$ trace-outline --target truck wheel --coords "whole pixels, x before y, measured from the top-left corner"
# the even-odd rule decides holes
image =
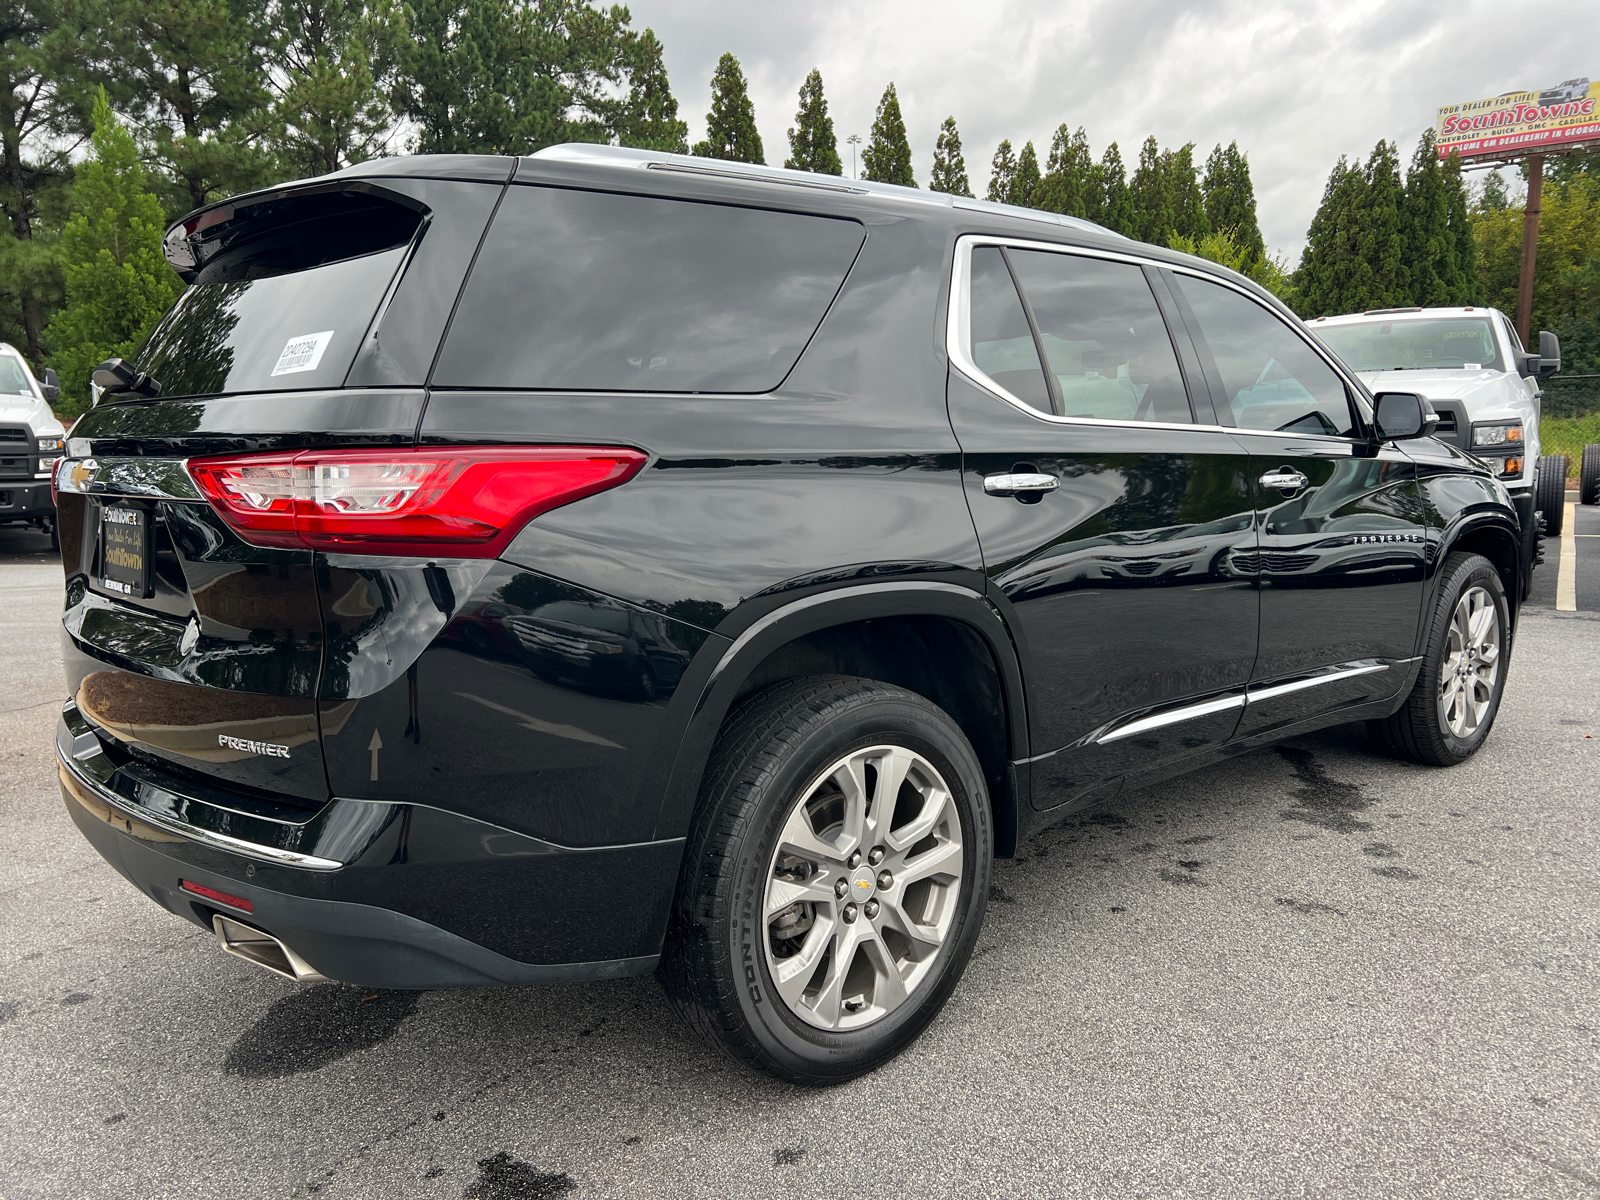
[[[1470,758],[1485,741],[1497,715],[1509,662],[1510,630],[1506,592],[1495,566],[1478,554],[1455,553],[1446,560],[1421,668],[1416,683],[1402,706],[1393,716],[1368,723],[1371,733],[1397,755],[1428,765],[1451,766]]]
[[[992,828],[983,771],[965,735],[946,713],[921,696],[881,682],[846,676],[818,676],[782,683],[753,697],[731,716],[713,751],[688,842],[659,977],[677,1011],[703,1038],[743,1062],[798,1084],[835,1084],[865,1074],[907,1048],[939,1012],[965,968],[985,915],[992,855]]]
[[[1560,536],[1564,527],[1565,483],[1569,462],[1566,455],[1551,455],[1541,457],[1538,461],[1538,476],[1536,486],[1536,508],[1543,513],[1545,536]]]
[[[1593,505],[1600,504],[1600,444],[1589,444],[1585,446],[1581,460],[1579,481],[1579,501],[1585,505]]]

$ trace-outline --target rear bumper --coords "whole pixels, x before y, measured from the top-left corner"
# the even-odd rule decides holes
[[[56,507],[49,482],[15,481],[0,481],[0,522],[24,520],[34,520],[55,515]]]
[[[587,849],[560,848],[504,829],[422,806],[334,800],[317,820],[297,827],[316,851],[293,863],[281,847],[254,843],[197,825],[123,794],[75,707],[69,704],[57,729],[57,751],[62,795],[74,823],[110,865],[161,906],[210,930],[215,912],[236,918],[275,936],[325,977],[363,986],[410,989],[556,983],[646,974],[656,966],[682,842]],[[248,912],[213,902],[181,889],[182,880],[250,901]]]

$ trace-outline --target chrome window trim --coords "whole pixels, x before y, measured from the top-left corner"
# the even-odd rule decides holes
[[[1370,424],[1372,417],[1365,388],[1308,333],[1296,329],[1248,289],[1206,271],[1129,252],[987,234],[968,234],[958,237],[955,250],[946,327],[946,350],[953,367],[967,380],[1028,415],[1050,424],[1086,427],[1220,432],[1245,436],[1266,436],[1348,446],[1360,445],[1363,439],[1331,435],[1254,429],[1203,422],[1170,423],[1059,416],[1031,406],[988,377],[972,359],[966,347],[970,341],[970,260],[972,248],[986,245],[1082,256],[1182,273],[1229,288],[1264,309],[1294,333],[1342,380],[1355,398],[1360,416]]]

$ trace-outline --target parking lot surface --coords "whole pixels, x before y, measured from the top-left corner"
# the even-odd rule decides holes
[[[51,737],[63,689],[57,646],[61,568],[37,534],[0,532],[0,1095],[0,1198],[462,1197],[467,1200],[626,1196],[1572,1197],[1600,1195],[1600,597],[1583,585],[1575,612],[1557,611],[1556,540],[1519,630],[1500,721],[1482,753],[1450,772],[1414,767],[1376,754],[1360,729],[1331,730],[1132,795],[1043,834],[998,868],[980,948],[949,1005],[909,1053],[872,1075],[834,1090],[794,1089],[727,1063],[687,1034],[650,978],[582,986],[414,993],[291,984],[219,953],[211,936],[157,908],[107,867],[70,825],[57,792]]]

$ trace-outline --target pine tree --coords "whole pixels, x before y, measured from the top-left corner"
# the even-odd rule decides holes
[[[712,78],[712,105],[707,117],[707,137],[694,146],[692,153],[702,157],[764,165],[763,148],[745,78],[737,58],[729,52],[722,55]]]
[[[795,127],[789,129],[787,134],[790,147],[790,155],[783,165],[787,168],[842,177],[842,165],[833,124],[823,92],[822,78],[818,69],[813,69],[801,86]]]
[[[1130,235],[1140,240],[1163,246],[1167,245],[1176,228],[1177,220],[1175,200],[1169,181],[1169,174],[1155,138],[1150,135],[1141,147],[1139,162],[1130,181],[1129,192],[1131,230]]]
[[[1384,139],[1379,141],[1369,157],[1364,172],[1365,192],[1356,214],[1357,252],[1369,265],[1371,273],[1369,290],[1361,300],[1360,309],[1391,307],[1408,304],[1408,271],[1406,261],[1406,240],[1402,214],[1404,196],[1395,147]]]
[[[605,142],[615,137],[627,110],[628,96],[618,95],[634,46],[626,9],[598,10],[579,0],[543,0],[535,7],[511,0],[410,0],[408,39],[396,91],[396,108],[417,125],[417,150],[422,153],[465,153],[526,154],[563,141]]]
[[[1401,224],[1404,241],[1404,258],[1408,273],[1405,301],[1424,307],[1448,306],[1461,289],[1459,269],[1456,260],[1456,245],[1449,227],[1449,188],[1435,150],[1434,131],[1430,128],[1422,132],[1405,181]]]
[[[277,52],[283,80],[275,107],[271,143],[284,174],[313,177],[383,154],[393,134],[396,120],[388,102],[403,37],[403,14],[390,0],[286,0],[275,8]]]
[[[145,153],[162,171],[153,181],[172,210],[179,213],[203,205],[214,197],[249,190],[273,179],[279,173],[271,156],[273,99],[269,87],[269,57],[276,39],[267,0],[177,0],[153,5],[141,0],[112,0],[102,43],[89,52],[126,102],[123,109],[142,133]]]
[[[1089,149],[1085,130],[1081,127],[1073,134],[1063,122],[1055,132],[1046,165],[1046,172],[1033,197],[1033,207],[1080,217],[1087,217],[1095,202],[1090,198],[1096,189],[1095,166]]]
[[[1245,251],[1247,262],[1253,263],[1265,259],[1265,248],[1258,221],[1256,202],[1247,156],[1240,152],[1235,141],[1225,148],[1218,144],[1206,161],[1203,189],[1206,214],[1213,232],[1228,234],[1235,244]]]
[[[933,166],[930,178],[929,190],[958,196],[971,197],[970,183],[965,166],[961,140],[954,116],[948,116],[942,124],[935,146]]]
[[[1041,180],[1041,176],[1037,154],[1031,140],[1026,143],[1018,158],[1016,174],[1012,189],[1012,203],[1022,206],[1031,206]]]
[[[1113,231],[1130,237],[1134,236],[1135,221],[1131,191],[1127,180],[1125,166],[1117,142],[1112,142],[1107,148],[1096,171],[1097,185],[1093,190],[1093,201],[1087,214],[1089,219]]]
[[[1199,241],[1210,235],[1211,227],[1205,210],[1203,194],[1193,157],[1194,143],[1187,143],[1179,149],[1165,152],[1161,157],[1165,188],[1171,204],[1173,225],[1168,232],[1168,239],[1173,235]]]
[[[1480,277],[1475,231],[1470,209],[1470,196],[1463,176],[1459,155],[1452,151],[1443,164],[1443,173],[1447,198],[1446,232],[1453,249],[1454,272],[1447,280],[1447,305],[1476,305],[1484,303],[1484,288]]]
[[[651,28],[646,28],[635,40],[628,56],[629,92],[617,133],[619,145],[642,149],[684,154],[688,153],[687,124],[678,117],[678,104],[671,91],[664,62],[662,45]]]
[[[1357,236],[1365,183],[1360,169],[1341,156],[1328,178],[1320,205],[1308,230],[1306,248],[1295,276],[1296,310],[1305,318],[1364,310],[1362,300],[1371,288],[1371,265],[1358,253]]]
[[[1498,170],[1494,170],[1485,175],[1477,203],[1477,209],[1481,212],[1499,212],[1508,209],[1511,203],[1504,177]]]
[[[130,357],[180,291],[180,282],[160,250],[164,223],[160,201],[147,188],[147,179],[132,135],[113,114],[103,89],[95,104],[91,157],[77,167],[72,214],[60,238],[67,304],[49,323],[47,334],[54,349],[51,359],[62,379],[62,408],[80,412],[89,402],[89,376],[96,364],[110,356]]]
[[[890,82],[880,100],[867,145],[862,154],[865,179],[915,188],[911,150],[894,83]]]
[[[1010,204],[1017,172],[1017,162],[1010,142],[1008,138],[1001,142],[996,151],[991,164],[991,177],[987,186],[986,198],[990,201]]]

